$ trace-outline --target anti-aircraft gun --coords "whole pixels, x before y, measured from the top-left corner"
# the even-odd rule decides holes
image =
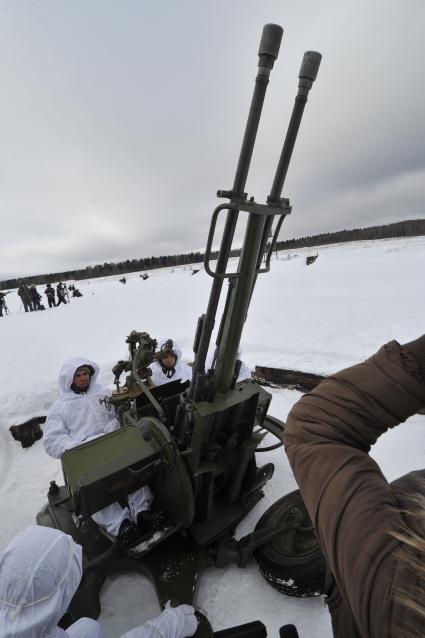
[[[279,500],[263,515],[254,531],[237,542],[233,535],[238,524],[263,496],[263,486],[273,476],[273,463],[257,466],[257,454],[280,446],[284,424],[268,414],[272,396],[255,381],[238,382],[238,352],[242,331],[258,275],[267,272],[282,223],[291,210],[289,199],[280,197],[308,94],[317,75],[321,54],[309,51],[304,55],[294,107],[269,196],[263,205],[248,197],[245,186],[270,73],[278,55],[283,29],[270,23],[264,27],[259,50],[258,73],[232,190],[219,190],[216,195],[229,201],[218,205],[213,214],[205,254],[205,271],[214,279],[206,313],[200,317],[195,335],[193,375],[189,388],[176,382],[157,388],[149,387],[150,364],[158,356],[157,343],[146,333],[133,331],[128,337],[129,359],[114,366],[117,388],[106,402],[115,407],[121,425],[120,429],[65,452],[61,459],[66,486],[50,485],[49,502],[37,516],[37,523],[62,529],[83,546],[84,578],[71,610],[74,616],[99,614],[98,590],[109,573],[127,568],[147,574],[155,584],[161,604],[169,600],[192,603],[198,573],[203,566],[223,566],[232,562],[244,568],[254,555],[266,580],[283,593],[298,596],[315,595],[323,590],[324,564],[311,523],[297,491]],[[154,507],[167,514],[162,526],[127,549],[95,525],[90,515],[114,502],[123,502],[129,493],[148,483],[154,495]],[[227,270],[239,214],[247,214],[246,231],[236,272]],[[206,364],[224,280],[228,282],[227,296],[218,330],[211,366]],[[215,270],[210,266],[217,219],[224,210],[226,218]],[[264,437],[271,433],[278,441],[264,447]],[[120,386],[119,377],[127,372],[125,384]],[[205,622],[199,631],[207,631]]]

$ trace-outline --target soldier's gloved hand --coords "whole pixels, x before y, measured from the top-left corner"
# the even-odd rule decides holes
[[[148,621],[148,624],[156,628],[161,635],[165,638],[186,638],[193,635],[197,629],[198,623],[193,606],[183,604],[173,608],[168,600],[165,608],[159,616],[152,620]]]

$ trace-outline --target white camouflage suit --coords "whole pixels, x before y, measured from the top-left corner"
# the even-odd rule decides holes
[[[69,536],[58,530],[39,526],[25,528],[0,554],[0,638],[102,638],[102,631],[98,621],[88,618],[81,618],[65,631],[56,625],[65,613],[80,582],[82,574],[82,548]],[[157,617],[123,634],[121,638],[185,638],[193,635],[197,627],[197,623],[193,608],[187,604],[174,608],[168,607]]]
[[[170,382],[179,380],[183,383],[192,379],[192,369],[189,365],[182,361],[182,352],[178,345],[173,341],[172,353],[176,356],[176,361],[172,375],[173,376],[168,376],[167,371],[164,371],[161,365],[160,361],[155,361],[149,366],[152,372],[151,378],[153,386],[160,386]],[[157,339],[159,349],[170,339]]]
[[[44,448],[49,455],[55,458],[60,458],[63,452],[90,440],[117,429],[119,425],[115,417],[114,410],[108,410],[104,403],[100,404],[99,400],[112,393],[96,382],[100,370],[97,364],[82,357],[76,357],[65,361],[59,374],[58,382],[60,390],[60,395],[49,410],[43,433]],[[147,485],[128,496],[128,507],[122,508],[117,502],[95,513],[92,517],[95,522],[116,537],[122,522],[126,519],[136,522],[137,514],[150,508],[154,496]],[[94,371],[87,391],[83,393],[75,393],[71,388],[75,371],[82,365],[90,366]]]

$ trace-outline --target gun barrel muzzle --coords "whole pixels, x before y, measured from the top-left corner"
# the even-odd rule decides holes
[[[260,59],[259,65],[272,68],[274,62],[278,56],[283,33],[283,29],[280,25],[269,23],[264,26],[262,33],[258,54]]]
[[[302,64],[299,74],[299,79],[307,79],[313,82],[316,80],[317,75],[321,60],[322,57],[320,53],[313,51],[308,51],[304,53]]]

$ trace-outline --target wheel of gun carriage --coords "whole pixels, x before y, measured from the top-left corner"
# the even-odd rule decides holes
[[[299,489],[286,495],[274,503],[262,516],[256,526],[256,531],[269,528],[284,527],[283,532],[255,550],[254,555],[261,573],[269,584],[280,592],[290,596],[301,597],[317,596],[324,592],[325,578],[325,561],[317,540],[314,529],[304,504]]]

